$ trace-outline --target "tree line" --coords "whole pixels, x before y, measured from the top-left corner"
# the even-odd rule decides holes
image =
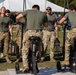
[[[73,4],[76,5],[76,0],[48,0],[51,2],[63,7],[66,6],[64,7],[68,8],[69,4]],[[65,4],[64,5],[64,3],[65,3]]]

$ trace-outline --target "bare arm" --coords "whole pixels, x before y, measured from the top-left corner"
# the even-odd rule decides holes
[[[58,38],[58,26],[55,22],[55,25],[53,26],[55,26],[56,38]],[[58,23],[59,24],[63,24],[63,22],[67,19],[63,17]]]
[[[59,24],[61,24],[67,19],[63,17],[59,22]]]
[[[24,15],[20,14],[16,17],[16,21],[18,24],[19,21],[23,16]]]
[[[9,30],[11,38],[12,40],[12,25],[9,25]]]
[[[54,26],[55,28],[56,38],[58,38],[58,26],[55,22]]]

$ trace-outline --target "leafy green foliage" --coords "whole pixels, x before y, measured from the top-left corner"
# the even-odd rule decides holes
[[[64,3],[65,1],[65,6],[67,9],[69,4],[73,4],[76,5],[76,0],[48,0],[51,2],[61,6],[64,7]]]

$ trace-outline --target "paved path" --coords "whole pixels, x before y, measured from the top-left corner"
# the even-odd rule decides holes
[[[76,75],[76,74],[72,73],[68,70],[60,72],[57,72],[56,68],[40,68],[39,70],[41,71],[36,75]],[[20,70],[20,74],[16,74],[15,69],[9,69],[6,71],[0,71],[0,75],[1,75],[34,75],[30,73],[22,74],[21,73],[21,72]]]
[[[9,75],[8,71],[0,71],[0,75]]]
[[[76,74],[72,73],[68,70],[60,72],[57,72],[56,68],[55,67],[53,68],[42,68],[38,69],[41,71],[36,75],[76,75]],[[34,75],[30,73],[24,74],[16,74],[15,69],[8,69],[8,71],[9,75]]]

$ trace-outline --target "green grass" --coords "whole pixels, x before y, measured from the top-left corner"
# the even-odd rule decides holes
[[[6,63],[0,63],[0,71],[2,71],[13,68],[15,67],[15,64],[14,63],[10,64]],[[21,66],[21,63],[20,64]]]
[[[62,46],[63,40],[63,32],[59,32],[59,38],[61,46]]]
[[[14,63],[10,64],[3,62],[5,63],[0,63],[0,71],[3,71],[9,69],[15,68],[15,64]],[[52,63],[48,61],[46,61],[38,63],[38,67],[51,67],[55,66],[56,63]],[[20,68],[22,68],[22,62],[19,63]]]
[[[15,64],[13,63],[11,64],[4,62],[0,62],[0,71],[2,71],[8,69],[16,67],[15,66]],[[45,61],[41,62],[38,63],[39,68],[40,67],[50,67],[51,65],[51,67],[56,65],[56,63],[52,63],[48,60]],[[62,46],[63,38],[63,32],[59,32],[59,38],[61,46]],[[49,55],[49,47],[46,54]],[[20,67],[22,67],[22,62],[19,63]],[[2,59],[0,59],[0,61],[2,61]],[[15,34],[14,35],[15,37]]]

